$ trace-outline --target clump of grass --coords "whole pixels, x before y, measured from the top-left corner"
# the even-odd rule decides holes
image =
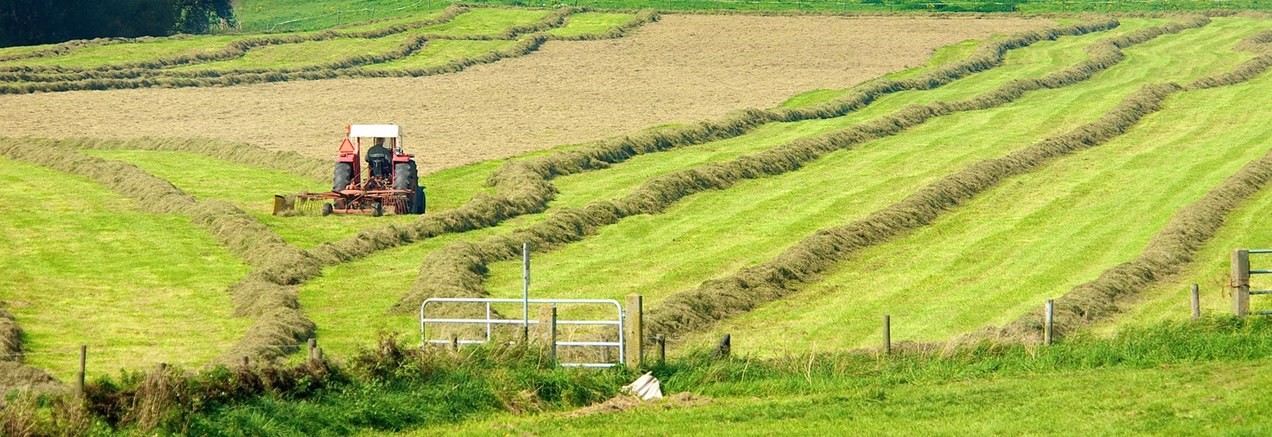
[[[598,371],[560,368],[539,349],[520,346],[487,346],[467,348],[455,353],[441,349],[427,350],[404,346],[396,337],[385,335],[371,348],[362,348],[345,362],[313,359],[293,365],[222,366],[193,373],[163,366],[148,372],[122,372],[117,378],[99,378],[86,385],[84,402],[75,402],[67,394],[54,394],[6,405],[0,411],[9,435],[55,434],[51,417],[67,417],[76,410],[82,419],[73,423],[88,424],[101,432],[118,431],[147,433],[212,434],[235,433],[251,435],[278,434],[351,433],[361,430],[398,431],[431,424],[453,422],[474,415],[499,411],[532,412],[586,405],[611,397],[632,374],[622,370]],[[266,421],[251,420],[264,414],[273,419]],[[41,402],[51,416],[40,415]]]

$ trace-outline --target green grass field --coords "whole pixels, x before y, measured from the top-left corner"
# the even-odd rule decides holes
[[[185,38],[167,38],[146,42],[89,46],[71,50],[68,55],[14,60],[0,63],[0,66],[56,66],[84,68],[140,62],[161,58],[216,52],[232,42],[252,35],[215,35],[213,36],[193,36]]]
[[[19,320],[26,333],[27,364],[46,369],[59,378],[70,380],[78,367],[79,345],[88,345],[90,376],[116,373],[121,368],[147,368],[161,362],[195,368],[213,359],[236,341],[247,327],[247,320],[233,318],[225,288],[246,274],[249,269],[185,216],[133,212],[133,202],[88,180],[0,157],[0,178],[8,189],[0,194],[0,201],[7,205],[0,217],[0,233],[6,236],[0,245],[8,255],[0,263],[6,273],[0,277],[0,297]]]
[[[1054,91],[1042,91],[1001,108],[943,117],[899,136],[868,143],[855,150],[834,153],[796,172],[776,177],[744,182],[730,189],[693,196],[659,215],[634,217],[602,230],[600,235],[540,257],[536,263],[546,272],[536,276],[537,289],[545,295],[577,297],[585,296],[619,298],[630,293],[645,294],[647,303],[655,305],[665,296],[775,256],[795,240],[820,228],[848,222],[896,201],[918,187],[979,160],[995,157],[1095,118],[1151,78],[1178,68],[1158,56],[1197,42],[1187,33],[1129,49],[1129,61],[1088,82]],[[881,100],[867,110],[838,119],[796,123],[802,127],[844,127],[873,117],[875,111],[885,111],[893,105],[966,97],[963,80],[928,93],[901,93]],[[507,262],[492,266],[489,288],[495,294],[519,280],[517,263]],[[1214,72],[1249,56],[1221,51]],[[632,160],[630,167],[657,174],[662,168]],[[571,184],[563,178],[561,201],[576,207],[582,202],[568,203]],[[1002,76],[989,77],[978,75],[965,81],[1005,80]],[[1009,74],[1012,69],[1005,66],[987,73]],[[1011,123],[1006,120],[1047,120],[1042,123]],[[663,153],[642,158],[663,162]],[[1068,59],[1050,68],[1059,68],[1077,59]],[[1048,47],[1037,47],[1041,53],[1049,53]],[[1020,50],[1022,56],[1035,48]],[[1222,32],[1218,27],[1203,31]]]
[[[1271,149],[1272,73],[1234,85],[1179,92],[1123,134],[997,182],[919,227],[857,251],[786,295],[698,330],[670,333],[672,362],[645,365],[663,379],[664,390],[711,398],[696,406],[642,407],[623,412],[574,417],[559,411],[581,399],[624,373],[543,372],[537,367],[484,370],[424,366],[369,370],[356,362],[338,386],[304,388],[304,397],[274,394],[202,411],[188,432],[311,434],[326,426],[340,434],[409,431],[425,434],[806,434],[840,429],[903,434],[1132,433],[1260,435],[1269,422],[1256,413],[1272,349],[1266,320],[1213,317],[1186,324],[1188,284],[1201,284],[1203,309],[1212,317],[1228,313],[1227,255],[1235,247],[1272,248],[1272,226],[1260,219],[1272,202],[1272,189],[1264,189],[1243,202],[1179,275],[1162,278],[1125,305],[1123,315],[1065,336],[1057,346],[989,345],[923,354],[909,349],[893,358],[848,352],[879,345],[881,315],[891,314],[893,340],[940,345],[971,332],[1012,322],[1122,262],[1135,259],[1173,216]],[[0,262],[0,301],[24,330],[25,363],[67,380],[73,375],[78,344],[88,344],[90,376],[169,363],[195,370],[231,349],[260,320],[231,314],[240,299],[275,299],[290,312],[293,297],[328,356],[340,361],[375,343],[378,332],[396,332],[407,346],[419,341],[416,314],[390,312],[415,287],[425,258],[547,223],[554,217],[631,194],[660,177],[738,160],[797,141],[839,132],[921,105],[972,99],[1016,81],[1041,78],[1081,63],[1100,42],[1178,19],[1124,17],[1117,29],[1041,42],[1008,52],[1003,64],[933,89],[891,93],[841,117],[762,125],[732,138],[635,156],[615,164],[553,178],[557,192],[545,212],[510,218],[495,226],[406,243],[404,227],[377,236],[371,254],[349,241],[361,231],[414,223],[418,216],[272,216],[273,195],[329,189],[329,180],[254,167],[190,152],[139,150],[83,150],[86,155],[132,164],[201,201],[227,200],[295,248],[331,256],[341,240],[341,265],[322,257],[321,274],[287,275],[290,264],[252,273],[238,254],[261,266],[239,243],[233,253],[187,215],[139,213],[135,202],[86,178],[0,157],[2,248],[13,255]],[[533,297],[621,299],[642,294],[646,310],[656,314],[668,297],[770,261],[815,232],[856,222],[979,162],[998,159],[1102,118],[1144,85],[1194,80],[1230,71],[1258,55],[1234,49],[1241,40],[1272,29],[1272,20],[1217,16],[1210,24],[1127,47],[1124,59],[1083,81],[1035,91],[983,110],[949,112],[897,133],[826,154],[781,174],[745,178],[725,188],[686,196],[657,213],[630,215],[578,239],[534,253]],[[413,35],[439,35],[412,56],[363,69],[419,69],[506,49],[524,40],[482,39],[543,20],[552,10],[476,8],[450,21],[376,39],[342,38],[256,48],[240,59],[182,66],[190,70],[304,67],[390,51]],[[504,164],[578,150],[588,145],[569,146],[423,174],[430,215],[455,210],[479,195],[500,195],[486,181]],[[4,65],[98,66],[211,50],[239,36],[223,35],[81,48],[63,56],[12,61]],[[361,30],[428,19],[445,4],[376,2],[354,4],[283,2],[251,20],[255,27],[342,8],[408,7],[389,20],[342,27]],[[604,34],[634,18],[631,13],[583,12],[546,33],[563,37]],[[520,297],[520,260],[472,266],[492,297]],[[882,77],[911,78],[970,57],[987,41],[964,41],[938,50],[926,64]],[[859,88],[808,90],[779,106],[792,109],[830,102]],[[703,348],[732,333],[733,359],[709,360]],[[1272,310],[1272,298],[1253,297],[1255,310]],[[244,277],[266,291],[232,289]],[[502,252],[475,254],[475,258],[509,258]],[[1256,268],[1272,265],[1272,257],[1254,258]],[[1268,288],[1272,279],[1256,277],[1255,288]],[[447,388],[477,389],[471,397]],[[299,353],[279,358],[299,365]],[[493,387],[530,382],[531,388]],[[111,175],[94,176],[108,187]]]
[[[235,4],[236,17],[245,32],[316,30],[349,23],[398,17],[405,15],[418,16],[447,7],[451,3],[440,0],[433,1],[407,0],[358,0],[354,1],[320,0],[241,0]]]
[[[700,434],[759,435],[809,435],[831,429],[902,435],[963,434],[1012,434],[1022,432],[1045,434],[1208,434],[1216,432],[1257,435],[1268,425],[1256,412],[1262,384],[1272,382],[1266,371],[1272,359],[1246,363],[1211,363],[1147,369],[1090,370],[902,385],[881,384],[864,388],[819,377],[817,387],[761,396],[733,393],[711,398],[705,405],[683,407],[654,405],[618,413],[573,417],[561,413],[526,416],[501,415],[493,419],[418,432],[413,435],[488,435],[494,433],[573,435],[621,434],[632,435]]]
[[[630,14],[614,13],[586,12],[572,15],[568,20],[565,26],[548,31],[549,35],[564,37],[569,37],[593,34],[601,34],[629,21],[635,16]]]

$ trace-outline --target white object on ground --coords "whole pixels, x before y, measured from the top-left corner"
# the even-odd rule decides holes
[[[634,395],[643,400],[652,400],[661,399],[663,395],[660,388],[660,382],[650,373],[646,373],[631,384],[622,387],[623,391]]]

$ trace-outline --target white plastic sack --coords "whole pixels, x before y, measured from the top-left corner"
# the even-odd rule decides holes
[[[650,373],[646,373],[631,384],[622,387],[623,391],[634,395],[643,400],[652,400],[661,399],[663,395],[660,388],[660,382]]]

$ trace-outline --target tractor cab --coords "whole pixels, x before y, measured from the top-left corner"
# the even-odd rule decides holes
[[[291,211],[304,210],[304,206],[321,203],[321,215],[338,214],[366,214],[377,216],[387,213],[404,214],[423,214],[425,209],[424,187],[419,184],[417,167],[413,154],[404,153],[401,128],[397,125],[385,124],[351,125],[346,127],[346,135],[339,146],[333,173],[332,190],[328,193],[300,193],[289,199],[285,196],[275,196],[275,215],[283,215]]]

